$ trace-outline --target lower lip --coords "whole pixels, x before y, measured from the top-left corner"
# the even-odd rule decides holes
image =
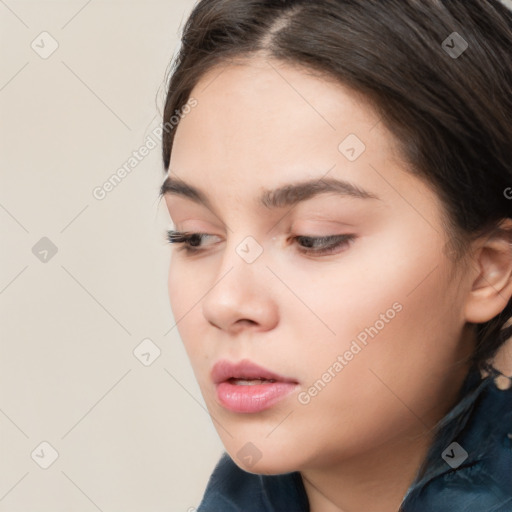
[[[297,384],[288,382],[270,382],[262,384],[246,385],[235,384],[228,381],[218,383],[216,388],[218,399],[222,406],[232,411],[242,413],[254,413],[262,411],[269,408],[282,399],[296,388]]]

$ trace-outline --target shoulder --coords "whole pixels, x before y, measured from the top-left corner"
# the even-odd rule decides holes
[[[291,473],[276,475],[262,475],[249,473],[238,467],[227,453],[223,453],[210,477],[202,500],[196,512],[281,512],[285,510],[296,512],[308,512],[307,498],[303,487],[301,478],[299,473]]]
[[[454,439],[438,450],[437,458],[444,467],[436,476],[415,490],[403,510],[407,512],[414,512],[426,510],[468,512],[476,511],[483,512],[512,512],[512,388],[502,391],[491,382],[476,402],[473,410],[463,431]]]

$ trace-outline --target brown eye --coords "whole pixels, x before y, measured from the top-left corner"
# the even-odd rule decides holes
[[[213,237],[216,235],[211,235],[204,233],[200,233],[180,232],[176,231],[168,230],[166,234],[167,241],[172,244],[181,245],[178,250],[184,250],[188,254],[196,253],[201,251],[205,249],[200,249],[201,245],[201,242],[204,238]]]
[[[335,253],[339,249],[349,245],[352,240],[355,239],[355,235],[333,235],[321,237],[313,237],[300,235],[293,238],[299,242],[301,248],[299,251],[306,254],[325,255]]]

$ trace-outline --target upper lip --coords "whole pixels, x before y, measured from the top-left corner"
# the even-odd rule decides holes
[[[235,363],[225,360],[218,361],[213,367],[211,373],[212,381],[216,384],[229,380],[230,378],[251,379],[258,379],[258,378],[283,382],[290,382],[297,383],[297,381],[292,379],[275,373],[258,365],[247,359],[245,359]]]

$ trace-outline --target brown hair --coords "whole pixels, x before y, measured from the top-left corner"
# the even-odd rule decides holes
[[[464,261],[469,241],[498,228],[502,219],[512,217],[512,204],[505,192],[512,182],[512,13],[497,0],[200,0],[184,25],[181,47],[172,65],[163,118],[164,124],[185,105],[193,88],[206,72],[235,58],[249,58],[257,52],[269,57],[307,68],[333,78],[363,94],[379,113],[385,125],[396,138],[412,173],[427,182],[438,194],[444,207],[447,248],[454,262]],[[473,358],[473,364],[483,365],[512,334],[512,326],[503,326],[512,315],[512,300],[491,321],[476,325],[477,346]],[[175,130],[165,129],[163,136],[163,164],[168,171]]]

